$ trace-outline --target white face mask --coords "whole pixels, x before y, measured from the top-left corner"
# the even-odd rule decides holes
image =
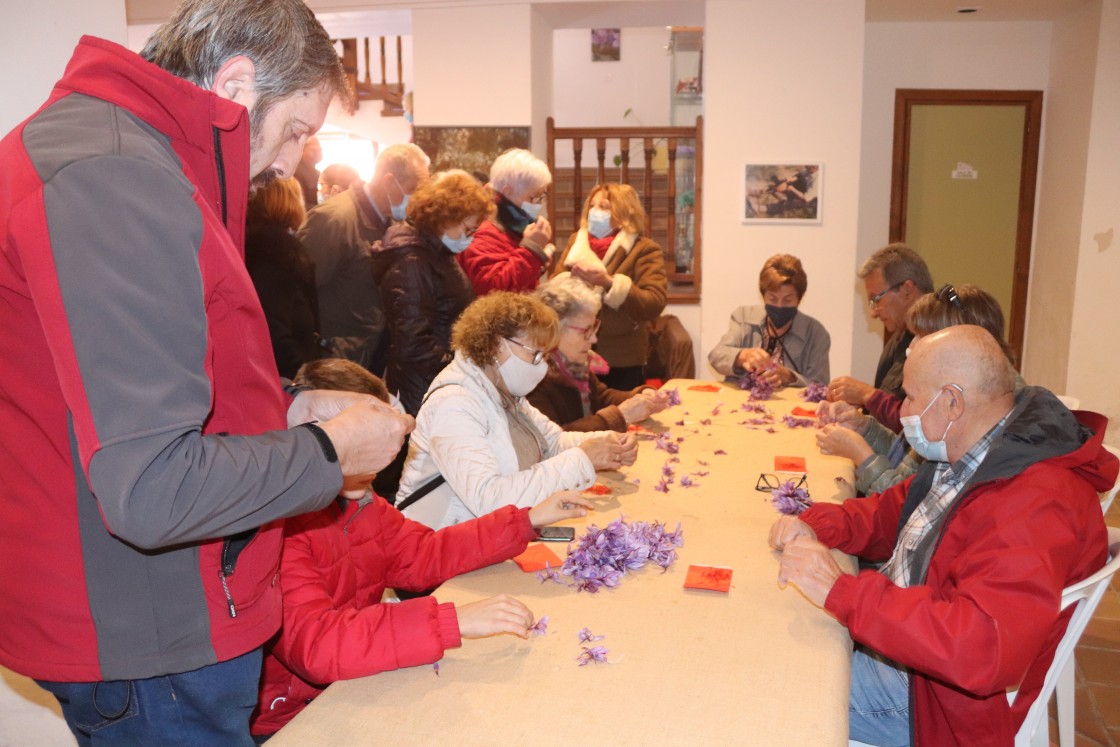
[[[611,212],[597,208],[593,208],[589,210],[587,219],[588,225],[588,232],[593,236],[601,239],[609,236],[612,230],[611,225]]]
[[[392,219],[398,221],[405,221],[407,214],[407,206],[409,201],[410,195],[405,193],[395,175],[391,175],[396,185],[403,195],[401,202],[394,204],[390,202],[390,211]]]
[[[914,451],[925,459],[930,461],[949,462],[945,438],[955,421],[951,421],[938,441],[929,441],[926,437],[922,428],[921,419],[930,408],[945,391],[943,388],[930,402],[920,415],[914,415],[899,417],[905,437]]]
[[[514,353],[508,342],[502,339],[510,356],[498,368],[498,372],[502,379],[508,392],[515,396],[524,396],[532,392],[543,379],[547,373],[547,362],[543,359],[536,364],[523,360]]]

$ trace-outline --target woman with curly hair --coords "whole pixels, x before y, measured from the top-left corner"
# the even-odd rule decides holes
[[[390,391],[397,394],[408,413],[414,415],[418,412],[422,398],[432,380],[451,360],[451,327],[475,295],[470,283],[454,257],[469,245],[480,224],[492,210],[492,202],[484,187],[466,171],[450,170],[439,174],[418,188],[408,201],[406,221],[390,227],[383,238],[373,245],[372,272],[379,289],[386,322],[387,361],[385,379]]]
[[[396,503],[405,516],[437,529],[488,513],[503,505],[533,507],[557,491],[585,489],[593,484],[597,469],[613,469],[634,463],[638,449],[635,435],[610,432],[565,432],[525,400],[547,372],[546,353],[557,343],[560,328],[555,313],[533,297],[499,290],[475,301],[464,312],[452,331],[453,361],[433,381],[417,417],[417,425],[412,437]]]
[[[648,236],[647,217],[635,190],[627,184],[605,183],[593,188],[583,207],[581,227],[569,240],[567,248],[558,261],[555,274],[566,271],[600,291],[602,296],[601,324],[595,349],[607,362],[611,370],[601,378],[609,387],[626,390],[639,386],[645,382],[644,370],[649,354],[649,324],[658,319],[667,303],[667,277],[662,248]]]

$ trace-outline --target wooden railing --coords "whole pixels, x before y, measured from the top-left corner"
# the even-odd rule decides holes
[[[380,83],[373,82],[370,60],[371,48],[371,38],[367,37],[361,39],[351,38],[335,40],[342,45],[341,61],[355,94],[355,108],[364,100],[379,100],[383,102],[382,116],[403,116],[403,101],[404,95],[402,41],[402,36],[395,36],[396,66],[396,82],[388,82],[388,72],[389,68],[386,50],[386,36],[378,37],[379,55]],[[360,42],[362,47],[364,70],[364,75],[359,80],[358,50]]]
[[[585,196],[597,184],[608,182],[627,183],[637,191],[649,219],[650,235],[663,249],[669,277],[670,303],[698,303],[700,295],[702,188],[702,117],[697,117],[696,127],[556,127],[550,116],[547,120],[547,163],[553,175],[553,187],[547,200],[555,237],[565,237],[578,229]],[[557,141],[570,141],[572,166],[557,163]],[[585,140],[594,142],[594,163],[585,169],[583,162]],[[632,150],[639,150],[641,163],[632,164]],[[664,163],[658,161],[663,145]]]

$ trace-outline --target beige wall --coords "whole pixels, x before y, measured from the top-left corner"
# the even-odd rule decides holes
[[[1113,424],[1107,441],[1120,445],[1120,386],[1116,383],[1120,368],[1120,338],[1115,331],[1120,328],[1120,305],[1117,301],[1120,275],[1120,184],[1117,180],[1120,154],[1120,88],[1117,84],[1117,73],[1120,69],[1120,4],[1111,0],[1100,4],[1098,52],[1093,77],[1083,201],[1076,252],[1076,280],[1069,350],[1067,391],[1080,398],[1083,407],[1106,414]],[[1083,42],[1090,45],[1093,34],[1087,27]]]
[[[5,0],[0,11],[0,73],[2,77],[4,94],[0,102],[0,137],[29,116],[45,101],[54,83],[60,78],[78,40],[85,33],[125,44],[127,39],[125,0],[55,0],[51,2],[21,3]]]

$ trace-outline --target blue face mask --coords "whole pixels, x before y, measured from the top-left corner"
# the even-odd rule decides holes
[[[454,239],[444,234],[441,238],[442,244],[454,254],[459,254],[466,250],[471,244],[473,239],[473,235],[464,235],[458,239]]]
[[[784,327],[792,321],[798,312],[798,307],[794,306],[777,306],[770,304],[765,304],[765,309],[767,315],[773,323],[776,329],[780,329]]]
[[[938,441],[929,441],[926,437],[922,428],[921,419],[930,408],[945,391],[943,388],[930,402],[920,415],[914,415],[900,417],[904,435],[906,439],[917,454],[930,461],[945,462],[949,461],[945,439],[954,421],[951,421]]]
[[[588,226],[588,232],[593,236],[601,239],[607,237],[612,233],[611,222],[611,215],[609,211],[596,208],[589,209],[587,220]]]
[[[404,221],[406,217],[406,211],[410,196],[409,194],[405,193],[399,182],[393,174],[393,179],[403,195],[402,200],[396,204],[390,204],[390,210],[392,219],[398,221]]]
[[[531,221],[535,221],[542,212],[544,205],[527,201],[523,201],[519,206],[522,211],[528,216]]]

